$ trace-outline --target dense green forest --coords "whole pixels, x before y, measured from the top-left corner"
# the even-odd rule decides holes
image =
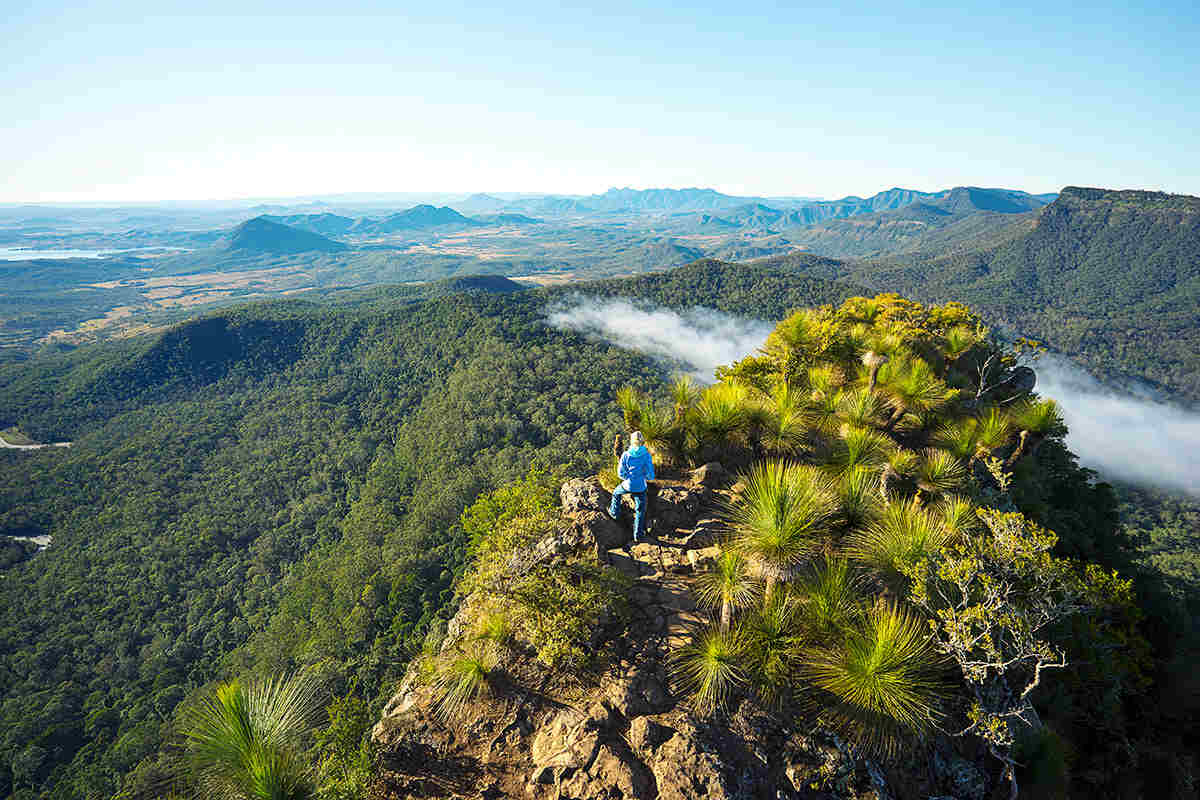
[[[156,753],[170,734],[175,706],[211,682],[232,674],[309,666],[323,674],[330,691],[380,700],[446,602],[465,547],[457,517],[480,491],[524,474],[535,460],[569,469],[592,468],[616,426],[615,388],[632,380],[653,386],[663,370],[636,354],[547,327],[542,321],[553,292],[468,292],[414,300],[407,289],[330,293],[324,302],[284,302],[247,306],[179,325],[163,334],[54,354],[0,370],[2,420],[42,440],[74,440],[70,450],[1,453],[0,533],[54,536],[52,547],[0,573],[1,693],[0,788],[7,797],[102,797],[122,786],[140,792],[160,778]],[[843,299],[853,290],[814,279],[793,280],[784,272],[707,262],[626,285],[588,288],[763,313]]]

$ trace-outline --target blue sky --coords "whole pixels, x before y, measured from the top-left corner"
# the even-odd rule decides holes
[[[307,195],[338,192],[505,191],[592,193],[611,187],[707,186],[737,194],[844,196],[899,186],[929,190],[964,184],[1054,191],[1068,184],[1200,193],[1200,6],[1184,1],[1141,10],[1122,5],[876,4],[839,9],[760,3],[686,5],[606,3],[601,7],[533,2],[504,6],[448,0],[417,5],[353,2],[65,2],[13,0],[0,22],[5,64],[0,80],[7,120],[0,128],[0,202],[179,200]]]

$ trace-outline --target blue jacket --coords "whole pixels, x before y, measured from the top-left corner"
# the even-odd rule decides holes
[[[625,484],[630,492],[646,492],[646,481],[655,477],[654,469],[651,454],[644,445],[625,451],[621,456],[618,469],[618,475],[625,480]]]

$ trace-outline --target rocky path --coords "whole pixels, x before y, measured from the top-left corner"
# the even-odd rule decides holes
[[[715,509],[733,496],[716,464],[670,480],[656,481],[651,500],[652,524],[647,542],[631,543],[632,513],[615,523],[606,513],[609,496],[595,478],[567,481],[561,492],[563,526],[552,536],[532,547],[520,560],[553,561],[566,557],[596,558],[631,578],[628,598],[633,617],[597,629],[600,673],[581,677],[574,690],[557,696],[514,685],[476,703],[461,724],[448,724],[432,713],[436,695],[410,672],[372,733],[381,753],[375,795],[388,800],[413,797],[482,800],[517,797],[535,800],[750,800],[893,800],[882,774],[831,734],[796,730],[748,702],[714,719],[697,717],[672,689],[670,653],[709,621],[690,590],[695,574],[709,568],[725,529]],[[448,628],[448,640],[466,635],[469,598]],[[510,654],[507,673],[537,668],[528,655]],[[980,797],[956,796],[955,800],[984,800]]]
[[[634,586],[629,595],[636,612],[646,616],[652,630],[660,632],[664,653],[683,644],[694,627],[709,622],[700,610],[691,589],[691,575],[704,568],[718,555],[717,541],[724,528],[720,520],[706,515],[691,528],[654,531],[648,541],[606,551],[607,563],[633,579]]]

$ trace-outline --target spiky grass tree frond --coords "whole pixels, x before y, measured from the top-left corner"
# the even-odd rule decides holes
[[[722,449],[744,442],[751,422],[749,392],[744,386],[729,382],[722,382],[706,389],[694,407],[691,417],[691,426],[699,443]]]
[[[750,565],[741,553],[731,549],[722,549],[717,556],[714,568],[697,576],[693,589],[700,604],[718,614],[722,630],[729,630],[734,614],[752,605],[762,590],[761,582],[750,574]]]
[[[628,431],[639,430],[641,422],[640,414],[642,401],[639,392],[631,385],[626,385],[617,390],[615,398],[618,406],[622,412],[625,426]]]
[[[975,456],[979,446],[979,420],[971,416],[946,423],[939,429],[932,438],[933,444],[951,454],[956,458],[966,460]]]
[[[885,378],[881,371],[881,388],[893,413],[886,426],[893,428],[908,412],[919,415],[942,408],[956,396],[956,390],[950,389],[934,372],[924,360],[914,357],[906,360],[894,362],[897,366],[894,370],[890,370]],[[893,364],[887,364],[885,370]]]
[[[512,642],[513,634],[512,624],[509,615],[501,609],[489,608],[482,612],[476,621],[474,628],[474,638],[478,641],[489,642],[497,646],[506,647]]]
[[[746,487],[739,501],[729,509],[728,516],[733,531],[732,546],[744,555],[766,579],[766,594],[769,600],[775,582],[789,579],[816,550],[820,540],[831,524],[837,509],[835,489],[831,481],[817,470],[776,461],[757,464],[744,480]]]
[[[963,462],[953,454],[939,448],[928,448],[922,452],[915,475],[918,488],[929,494],[941,494],[954,491],[965,483],[968,477]]]
[[[706,714],[724,708],[731,695],[746,684],[746,671],[744,665],[747,649],[744,634],[736,625],[727,630],[711,627],[697,631],[689,643],[673,653],[671,657],[671,672],[673,680],[680,692],[688,696],[691,704],[699,713]]]
[[[977,445],[980,450],[993,450],[1006,445],[1013,433],[1013,426],[1008,416],[998,408],[993,407],[988,409],[979,417],[977,431]]]
[[[864,611],[865,586],[861,576],[856,573],[845,558],[831,558],[818,563],[793,583],[793,594],[799,605],[800,620],[808,639],[818,642],[827,642],[842,636],[846,630],[859,621]]]
[[[435,683],[439,696],[433,708],[435,714],[445,720],[454,721],[459,720],[470,704],[487,693],[498,660],[495,648],[483,643],[478,643],[444,662],[439,668]]]
[[[673,380],[670,387],[670,394],[672,403],[673,423],[677,425],[682,425],[688,414],[699,399],[701,394],[701,389],[690,375],[679,375]]]
[[[952,364],[972,349],[981,341],[978,331],[970,326],[960,325],[951,328],[945,333],[943,348],[944,355],[948,364]]]
[[[903,502],[894,502],[886,508],[878,521],[868,528],[851,534],[847,551],[851,557],[867,565],[893,586],[904,583],[903,568],[935,553],[947,544],[950,535],[938,516],[923,508],[913,499]]]
[[[842,395],[842,390],[835,390],[829,393],[814,392],[808,403],[808,418],[811,425],[822,434],[827,435],[835,434],[843,423],[838,414]]]
[[[838,367],[830,363],[812,367],[806,371],[806,380],[811,398],[815,403],[819,397],[831,397],[845,384],[845,373]]]
[[[849,425],[861,428],[867,428],[882,424],[886,419],[885,406],[881,396],[865,387],[841,393],[837,400],[837,413],[840,419]]]
[[[750,611],[744,621],[743,628],[751,669],[748,677],[761,701],[770,708],[778,708],[791,697],[799,661],[801,635],[799,604],[784,591]]]
[[[311,765],[301,751],[303,736],[315,727],[320,709],[315,682],[298,675],[245,683],[235,681],[219,686],[214,693],[183,713],[181,729],[186,741],[186,762],[190,777],[202,796],[234,800],[298,800],[315,796]]]
[[[870,429],[850,426],[846,426],[838,439],[834,441],[829,457],[829,465],[836,474],[840,475],[859,467],[877,467],[887,462],[889,453],[893,449],[891,440],[885,436]]]
[[[888,452],[886,462],[897,474],[905,478],[911,479],[915,476],[919,463],[919,456],[913,451],[901,448],[894,448]]]
[[[1054,435],[1065,433],[1066,429],[1063,418],[1056,402],[1052,399],[1037,401],[1026,399],[1010,411],[1010,418],[1017,429],[1044,436]]]
[[[651,401],[645,398],[640,405],[640,429],[646,445],[662,460],[673,461],[679,456],[680,444],[677,434],[679,430],[674,424],[672,409],[658,407]]]
[[[758,422],[758,435],[761,446],[768,454],[778,457],[792,456],[803,450],[809,438],[811,419],[806,407],[805,398],[785,381],[777,379],[762,402],[764,412]]]
[[[810,651],[805,660],[804,675],[821,694],[813,699],[820,708],[821,720],[871,753],[892,756],[908,737],[920,737],[929,732],[938,720],[943,687],[939,679],[939,662],[923,622],[911,613],[894,605],[880,604],[869,611],[862,623],[828,649]]]
[[[931,509],[939,518],[948,535],[950,541],[957,541],[965,535],[978,531],[982,524],[977,514],[974,504],[968,498],[958,495],[949,495],[944,497]]]
[[[882,506],[879,488],[879,471],[865,466],[859,466],[845,470],[838,481],[836,498],[838,506],[838,517],[841,524],[849,529],[865,527],[875,521],[879,516]]]

